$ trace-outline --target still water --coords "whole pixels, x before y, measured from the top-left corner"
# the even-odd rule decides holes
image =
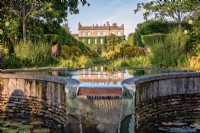
[[[154,74],[164,73],[177,72],[187,72],[182,70],[168,69],[164,69],[154,68],[156,69],[150,68],[139,68],[127,69],[101,66],[96,66],[92,67],[83,69],[67,71],[60,71],[48,72],[49,75],[60,76],[68,77],[71,78],[76,79],[80,81],[80,87],[90,86],[93,87],[103,87],[107,86],[112,87],[121,86],[121,81],[132,77],[145,75]]]

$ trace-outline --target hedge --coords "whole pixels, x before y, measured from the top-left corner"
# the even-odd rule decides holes
[[[141,36],[142,40],[142,43],[145,45],[151,45],[157,42],[163,42],[168,35],[169,37],[169,34],[168,34],[156,33],[158,34],[153,34],[145,35]]]

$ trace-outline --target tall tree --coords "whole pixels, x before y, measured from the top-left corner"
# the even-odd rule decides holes
[[[134,33],[130,33],[128,36],[127,41],[128,44],[133,45],[134,45]]]
[[[196,12],[199,7],[200,3],[198,0],[191,0],[193,1],[187,0],[152,0],[152,1],[145,3],[138,3],[137,10],[136,8],[135,13],[141,10],[142,8],[146,10],[144,14],[143,13],[144,19],[148,20],[147,19],[150,15],[154,14],[155,18],[158,19],[164,19],[168,18],[172,19],[178,23],[179,28],[181,28],[181,22],[186,18],[191,16]]]
[[[0,5],[0,12],[4,12],[9,9],[9,11],[14,13],[21,21],[23,29],[23,38],[24,44],[26,41],[26,23],[32,18],[42,19],[46,21],[55,21],[55,20],[60,23],[67,18],[68,11],[73,14],[74,13],[79,13],[78,6],[79,2],[83,5],[87,4],[87,0],[43,0],[10,0],[9,2],[6,0],[1,0]]]

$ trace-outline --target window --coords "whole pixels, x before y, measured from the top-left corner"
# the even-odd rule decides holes
[[[121,36],[121,32],[118,32],[118,36]]]
[[[97,44],[97,39],[95,39],[95,44]]]
[[[103,32],[103,36],[106,36],[106,32]]]
[[[101,37],[100,42],[100,44],[103,44],[103,39]]]
[[[100,36],[100,32],[97,32],[97,36]]]
[[[89,40],[88,38],[88,44],[92,43],[91,42],[90,38]]]
[[[85,36],[85,32],[82,32],[81,35],[84,36]]]
[[[91,36],[91,32],[88,32],[88,36]]]
[[[115,32],[111,32],[111,33],[115,35]]]

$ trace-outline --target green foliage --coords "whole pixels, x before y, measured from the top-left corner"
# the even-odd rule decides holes
[[[87,0],[72,0],[74,1],[62,0],[45,1],[37,0],[26,0],[22,1],[10,0],[9,2],[6,0],[1,0],[0,3],[0,16],[2,16],[0,22],[5,22],[12,19],[18,24],[20,25],[20,28],[24,29],[19,31],[24,33],[20,35],[23,35],[23,39],[26,40],[26,34],[28,34],[28,32],[26,29],[28,23],[31,24],[34,20],[41,21],[46,21],[47,23],[51,23],[54,21],[58,24],[62,23],[67,18],[68,12],[73,13],[79,13],[78,6],[79,2],[83,5],[87,4]],[[36,33],[32,33],[30,34],[34,34]],[[31,25],[34,27],[36,26]]]
[[[44,66],[51,63],[53,60],[50,53],[50,46],[51,45],[42,43],[34,44],[30,43],[24,44],[21,41],[20,43],[14,46],[15,53],[15,57],[12,57],[11,61],[14,60],[20,61],[18,63],[21,67]],[[11,65],[10,67],[12,67]]]
[[[144,50],[142,47],[136,46],[130,46],[126,47],[121,51],[122,57],[128,57],[129,58],[139,56],[144,56],[145,55]]]
[[[195,20],[194,21],[192,25],[192,29],[190,30],[189,31],[187,46],[186,48],[188,52],[192,53],[196,53],[197,51],[197,49],[196,49],[198,45],[199,43],[200,45],[200,14],[199,17]]]
[[[145,45],[149,45],[153,44],[158,41],[160,42],[161,40],[161,42],[165,40],[165,38],[170,34],[166,34],[158,33],[157,34],[153,34],[145,35],[141,36],[142,40],[142,43]]]
[[[106,58],[101,58],[103,57],[99,58],[93,58],[92,60],[92,64],[97,65],[110,65],[111,62],[112,61]]]
[[[125,40],[125,36],[116,36],[115,34],[111,34],[106,38],[107,40],[107,45],[111,46],[111,47],[116,45],[120,43],[124,40]]]
[[[107,53],[103,53],[102,55],[104,58],[104,56],[108,58],[106,59],[117,59],[115,58],[119,57],[120,52],[119,54],[118,52],[114,50],[111,50]]]
[[[138,25],[135,31],[134,36],[134,44],[136,44],[140,46],[144,46],[144,45],[141,38],[142,35],[156,34],[159,33],[167,34],[173,31],[173,29],[177,27],[178,24],[176,22],[162,21],[154,21],[150,20],[152,21],[147,21],[143,23],[139,24]],[[188,23],[187,22],[183,22],[182,25],[182,27],[186,29],[190,29],[190,27]]]
[[[56,42],[63,44],[65,44],[70,38],[71,40],[71,35],[68,33],[67,32],[64,28],[60,28],[58,31],[57,36],[58,34],[57,40],[56,38]]]
[[[129,45],[134,45],[134,33],[130,33],[128,36],[126,43],[131,44]]]
[[[148,56],[139,56],[137,57],[136,57],[128,59],[124,59],[120,58],[116,60],[112,63],[112,66],[125,67],[133,68],[134,67],[151,67],[151,65],[150,60]]]
[[[58,35],[56,34],[41,34],[43,35],[37,34],[32,34],[30,37],[31,42],[35,44],[37,44],[41,42],[43,42],[51,44],[52,42],[56,42],[58,37]]]
[[[62,51],[61,56],[64,60],[65,59],[69,58],[71,54],[70,55],[71,52],[70,47],[68,45],[64,45],[63,47],[62,45]]]
[[[7,63],[8,57],[8,49],[4,48],[1,44],[0,46],[0,68],[4,68]]]
[[[73,46],[69,49],[71,49],[71,55],[74,56],[79,56],[83,53],[81,51],[78,47],[74,46]]]
[[[184,0],[153,0],[155,1],[151,1],[144,3],[138,3],[137,9],[134,11],[136,12],[142,9],[143,8],[147,11],[143,13],[144,18],[147,20],[147,18],[149,15],[150,17],[153,12],[155,19],[161,19],[163,20],[167,18],[171,18],[172,19],[178,23],[179,29],[181,28],[181,22],[186,18],[189,16],[190,16],[197,10],[198,10],[200,4],[199,1],[195,0],[194,1]]]
[[[174,30],[176,31],[173,32],[169,35],[163,40],[157,40],[157,43],[156,40],[154,44],[151,44],[151,50],[153,54],[152,55],[151,61],[154,66],[163,67],[173,67],[180,66],[178,67],[185,65],[187,62],[187,54],[185,50],[186,40],[186,38],[181,31]]]
[[[58,62],[60,62],[59,66],[62,67],[77,68],[82,68],[87,67],[91,65],[92,65],[92,60],[91,59],[84,56],[79,56],[81,57],[77,57],[70,59],[60,59],[60,61]]]

